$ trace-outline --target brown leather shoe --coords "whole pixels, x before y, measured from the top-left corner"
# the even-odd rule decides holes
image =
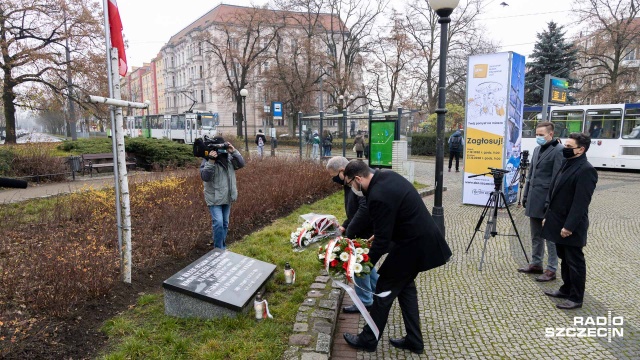
[[[522,273],[537,274],[543,274],[543,270],[541,266],[539,266],[528,264],[528,265],[522,268],[519,268],[518,271]]]
[[[552,271],[546,269],[542,275],[536,278],[536,281],[541,282],[546,282],[551,281],[556,279],[556,273]]]

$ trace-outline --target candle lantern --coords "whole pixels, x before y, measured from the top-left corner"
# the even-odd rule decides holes
[[[257,294],[254,303],[255,316],[257,320],[262,320],[264,317],[264,307],[265,305],[260,294]]]
[[[285,265],[284,271],[285,281],[286,284],[291,284],[295,283],[295,272],[291,267],[289,263],[287,262]]]

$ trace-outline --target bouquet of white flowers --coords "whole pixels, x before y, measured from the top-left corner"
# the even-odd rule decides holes
[[[335,216],[330,215],[308,214],[300,216],[304,221],[301,227],[298,227],[290,236],[290,241],[294,248],[304,248],[311,244],[333,236],[339,235],[339,225]]]

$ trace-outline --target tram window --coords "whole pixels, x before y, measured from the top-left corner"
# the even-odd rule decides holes
[[[558,137],[565,138],[572,132],[581,132],[583,123],[584,115],[584,110],[554,110],[551,114],[551,122],[555,125],[554,135]]]
[[[214,121],[214,117],[211,115],[202,115],[201,118],[201,126],[204,128],[212,128],[215,126]]]
[[[538,122],[541,118],[541,113],[537,112],[529,112],[525,111],[523,115],[523,123],[522,138],[535,138],[535,129]]]
[[[620,133],[622,117],[622,109],[599,109],[597,110],[588,110],[587,113],[585,127],[585,132],[588,133],[591,138],[596,139],[604,138],[609,139],[620,138]]]
[[[625,115],[623,123],[623,127],[622,138],[625,139],[640,139],[640,109],[626,109]]]

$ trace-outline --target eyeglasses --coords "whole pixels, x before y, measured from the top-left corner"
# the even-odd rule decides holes
[[[355,177],[353,178],[344,184],[347,186],[351,186],[350,185],[355,179]]]

